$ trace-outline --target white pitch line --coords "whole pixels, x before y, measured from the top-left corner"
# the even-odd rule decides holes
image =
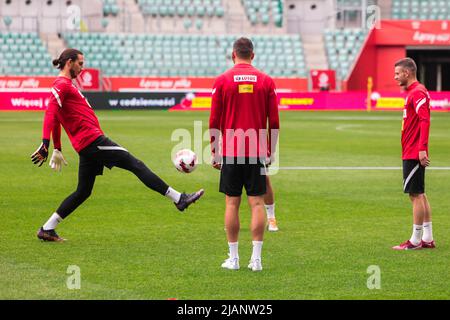
[[[348,124],[346,125],[340,125],[336,126],[336,130],[339,131],[350,131],[352,130],[348,130],[346,129],[359,128],[364,127],[361,125],[354,125]]]
[[[270,167],[270,169],[279,170],[400,170],[403,168],[401,167]],[[450,170],[450,167],[429,167],[425,170]]]

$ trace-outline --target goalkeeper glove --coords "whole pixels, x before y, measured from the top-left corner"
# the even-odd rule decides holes
[[[53,170],[57,171],[61,171],[62,164],[66,165],[67,167],[67,163],[61,151],[56,149],[53,152],[49,165]]]
[[[31,156],[31,160],[33,163],[38,165],[39,167],[47,160],[48,154],[49,140],[45,139],[43,139],[43,141],[39,147],[37,149]]]

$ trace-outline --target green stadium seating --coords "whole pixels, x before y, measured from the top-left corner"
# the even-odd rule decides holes
[[[52,59],[46,49],[44,44],[36,33],[1,32],[0,35],[0,75],[54,75],[58,71],[54,69],[51,63]]]
[[[392,0],[391,11],[391,19],[409,19],[432,20],[448,20],[450,16],[450,1],[440,0]]]
[[[271,21],[276,27],[282,27],[283,21],[283,0],[241,0],[241,2],[244,7],[248,19],[252,25],[259,25],[257,24],[269,25]]]
[[[66,33],[63,37],[68,47],[77,47],[85,53],[86,66],[102,69],[103,74],[107,76],[115,75],[130,76],[136,75],[147,76],[216,76],[230,67],[232,63],[229,57],[232,49],[232,45],[237,35],[219,35],[139,34]],[[284,35],[280,36],[266,35],[256,35],[252,38],[255,44],[255,66],[274,76],[306,77],[306,69],[301,40],[298,35]],[[95,38],[96,42],[90,41]]]
[[[187,16],[191,18],[202,18],[207,17],[211,18],[216,17],[220,18],[224,16],[225,11],[223,5],[223,0],[137,0],[138,5],[144,16],[151,15],[155,17],[172,17],[176,15],[179,17],[183,17]],[[190,29],[191,25],[185,21],[184,25],[186,29]]]
[[[324,35],[325,46],[329,65],[330,68],[336,70],[337,77],[344,80],[348,75],[349,70],[355,59],[366,37],[366,31],[361,29],[344,29],[342,30],[325,30]]]

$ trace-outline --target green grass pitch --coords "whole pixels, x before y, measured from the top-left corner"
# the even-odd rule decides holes
[[[59,234],[70,240],[64,243],[41,243],[35,236],[36,231],[54,211],[65,197],[76,188],[78,157],[63,132],[63,151],[69,164],[61,173],[53,173],[46,162],[41,168],[34,167],[29,158],[40,142],[43,113],[0,113],[0,299],[319,299],[449,299],[450,223],[450,170],[428,170],[426,176],[426,189],[433,210],[434,234],[438,249],[396,253],[391,247],[409,238],[412,227],[411,207],[408,197],[402,193],[402,170],[282,170],[272,178],[276,199],[277,219],[281,230],[277,233],[266,233],[263,249],[263,271],[255,274],[245,268],[251,253],[250,215],[245,196],[242,203],[240,245],[241,271],[230,271],[219,268],[228,251],[223,225],[224,196],[218,192],[219,173],[207,164],[202,164],[190,175],[177,172],[170,161],[170,152],[177,143],[170,140],[174,129],[185,128],[193,132],[194,120],[203,121],[203,128],[207,129],[209,112],[183,113],[133,111],[97,112],[103,129],[109,137],[126,148],[175,188],[182,191],[192,191],[202,187],[206,190],[204,198],[183,213],[178,212],[170,201],[149,190],[129,172],[115,168],[97,179],[92,196],[58,227]],[[332,166],[373,167],[400,167],[401,112],[348,113],[281,112],[280,165],[286,167]],[[433,167],[450,167],[450,114],[433,112],[430,141],[431,163]],[[81,290],[69,290],[66,285],[69,265],[77,265],[81,271]],[[374,265],[381,271],[381,288],[371,290],[367,288],[368,268]]]

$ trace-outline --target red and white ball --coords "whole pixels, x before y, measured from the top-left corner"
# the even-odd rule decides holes
[[[190,173],[196,169],[197,165],[197,157],[195,153],[191,150],[187,149],[182,149],[176,153],[174,157],[173,162],[177,170],[184,173]]]

